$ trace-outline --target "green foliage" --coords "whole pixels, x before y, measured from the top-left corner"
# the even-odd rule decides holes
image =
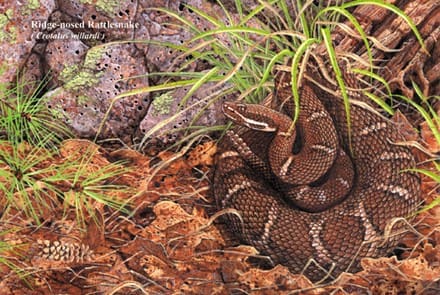
[[[63,138],[70,137],[71,133],[63,123],[59,121],[54,121],[52,111],[47,107],[45,99],[38,94],[47,86],[47,80],[42,82],[35,82],[23,81],[23,78],[17,78],[16,84],[12,87],[4,86],[0,91],[0,136],[16,144],[26,141],[32,144],[38,145],[43,141],[50,146],[53,146],[60,142]]]
[[[61,161],[57,152],[43,148],[44,142],[39,146],[33,147],[27,144],[13,145],[3,140],[0,144],[0,196],[4,196],[5,200],[4,208],[6,212],[12,209],[23,212],[39,225],[46,217],[51,216],[50,212],[56,212],[62,205],[65,212],[74,208],[78,222],[82,227],[86,224],[85,220],[90,217],[94,218],[96,207],[102,204],[118,210],[127,211],[123,208],[127,203],[119,198],[120,194],[128,192],[127,187],[113,183],[117,177],[129,171],[118,163],[111,163],[101,166],[97,166],[91,162],[93,155],[92,151],[70,157]]]
[[[53,153],[40,147],[32,147],[25,143],[14,145],[7,141],[0,141],[0,193],[6,201],[5,206],[6,211],[14,207],[18,211],[24,211],[25,215],[35,220],[37,224],[40,224],[40,216],[42,216],[45,209],[50,209],[59,191],[53,185],[50,180],[53,175],[59,173],[56,166],[45,166],[45,162],[53,157]],[[42,142],[42,145],[46,143]]]
[[[411,100],[410,100],[405,97],[399,96],[408,103],[412,105],[420,113],[432,132],[438,144],[440,144],[440,119],[439,115],[429,102],[429,98],[425,96],[419,87],[415,82],[412,82],[412,85],[416,93],[421,100],[423,102],[419,105]],[[433,99],[438,101],[440,100],[440,96],[434,96]]]
[[[421,90],[418,85],[414,82],[412,82],[413,88],[418,97],[422,102],[419,104],[412,100],[400,95],[395,95],[396,98],[403,101],[416,110],[417,113],[420,114],[423,119],[426,123],[434,137],[436,144],[440,147],[440,116],[432,106],[433,105],[440,100],[440,96],[427,97]],[[440,184],[440,157],[437,155],[432,155],[428,162],[432,163],[432,170],[417,168],[408,170],[419,173],[426,176],[439,186]],[[432,208],[440,205],[440,196],[438,193],[433,201],[420,210],[423,212]],[[429,103],[432,99],[435,103]]]
[[[77,159],[67,159],[68,164],[68,169],[61,175],[66,178],[62,181],[67,185],[67,190],[63,191],[64,208],[66,213],[69,208],[74,208],[78,224],[85,228],[87,219],[91,217],[97,222],[96,216],[97,204],[101,204],[123,212],[128,213],[126,206],[128,201],[125,201],[120,198],[120,194],[127,194],[129,190],[128,186],[120,185],[115,183],[118,177],[130,171],[120,163],[110,163],[101,167],[93,164],[91,160],[94,153],[91,149]]]
[[[112,163],[98,167],[90,162],[94,154],[90,151],[61,160],[58,149],[62,140],[71,135],[66,127],[46,105],[44,98],[39,97],[38,93],[46,86],[46,82],[34,83],[20,81],[13,87],[9,88],[5,86],[1,89],[0,108],[0,211],[5,213],[10,211],[21,212],[39,225],[60,208],[64,207],[65,213],[73,207],[79,224],[84,227],[89,218],[95,218],[95,210],[102,205],[119,210],[124,210],[126,203],[120,199],[119,195],[127,191],[126,187],[114,184],[115,179],[120,175],[127,172],[126,168],[117,163]]]

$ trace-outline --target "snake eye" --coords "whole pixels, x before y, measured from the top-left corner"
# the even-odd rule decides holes
[[[246,111],[246,105],[244,104],[239,104],[237,108],[238,112],[242,114]]]

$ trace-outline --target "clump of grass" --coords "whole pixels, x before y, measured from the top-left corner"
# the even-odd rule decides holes
[[[65,179],[61,179],[64,185],[63,194],[63,202],[64,212],[67,213],[71,207],[74,209],[77,222],[81,227],[85,228],[88,219],[91,218],[98,223],[96,212],[102,209],[101,207],[105,206],[125,213],[129,213],[126,205],[130,202],[122,198],[123,195],[127,195],[131,190],[128,186],[117,184],[118,177],[130,171],[120,163],[110,163],[103,165],[95,165],[92,161],[95,151],[91,149],[77,158],[73,157],[67,160],[68,165],[61,175]]]
[[[0,89],[0,134],[3,138],[15,143],[27,142],[37,145],[44,141],[48,146],[53,147],[63,139],[71,137],[72,135],[68,128],[61,122],[54,120],[54,115],[47,106],[44,98],[39,94],[44,90],[48,83],[48,79],[44,79],[40,82],[34,81],[25,81],[23,77],[18,76],[17,80],[13,86],[5,85]]]
[[[92,151],[61,160],[58,148],[62,140],[71,135],[67,128],[60,122],[53,120],[53,116],[45,101],[39,95],[46,85],[48,81],[37,83],[20,80],[14,87],[3,86],[0,93],[0,211],[5,215],[12,210],[16,212],[21,212],[38,225],[54,215],[59,209],[64,207],[65,213],[73,207],[79,225],[84,228],[89,217],[96,220],[96,207],[105,206],[124,211],[127,202],[120,199],[120,195],[127,192],[127,187],[114,184],[115,179],[128,170],[118,163],[108,163],[104,165],[97,166],[90,162],[94,155]]]
[[[15,145],[8,141],[0,141],[0,194],[5,201],[3,205],[6,211],[12,208],[24,212],[26,216],[30,217],[39,224],[44,211],[50,208],[52,202],[56,202],[57,189],[50,181],[50,176],[58,173],[55,166],[47,166],[47,162],[53,158],[53,152],[45,149],[40,145],[33,147],[25,143]],[[41,144],[46,144],[44,140]]]
[[[77,158],[67,158],[60,162],[58,152],[44,149],[44,141],[38,146],[31,146],[25,143],[15,146],[6,141],[2,141],[0,152],[0,194],[5,200],[3,207],[6,212],[12,209],[22,211],[39,225],[48,218],[53,218],[53,213],[63,206],[66,213],[70,208],[74,208],[78,224],[84,228],[86,224],[85,220],[90,217],[95,218],[95,211],[100,204],[119,210],[125,211],[126,202],[119,198],[121,194],[128,192],[126,186],[114,184],[115,179],[129,170],[118,163],[109,163],[98,167],[91,162],[93,154],[88,152],[81,155]]]

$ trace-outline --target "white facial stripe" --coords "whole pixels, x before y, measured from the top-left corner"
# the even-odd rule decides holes
[[[273,132],[277,129],[273,127],[270,127],[268,123],[260,121],[255,120],[248,117],[247,117],[241,113],[231,108],[227,108],[230,109],[232,113],[233,113],[240,118],[238,119],[228,115],[229,118],[235,123],[242,126],[245,126],[251,129],[256,130],[269,132]]]
[[[244,123],[244,125],[252,129],[254,129],[262,131],[267,131],[271,132],[276,131],[276,128],[270,127],[269,126],[267,123],[254,120],[249,118],[243,117]],[[257,128],[254,126],[258,126]]]
[[[232,120],[236,123],[240,125],[244,125],[250,128],[254,129],[256,129],[251,126],[253,125],[258,126],[262,126],[263,128],[263,129],[268,127],[268,124],[264,122],[257,121],[249,118],[238,112],[234,111],[235,114],[240,117],[240,120],[234,119]],[[241,121],[242,123],[238,122]]]
[[[241,114],[238,114],[245,124],[247,124],[259,126],[264,126],[265,128],[269,126],[268,125],[267,123],[258,121],[248,118]]]

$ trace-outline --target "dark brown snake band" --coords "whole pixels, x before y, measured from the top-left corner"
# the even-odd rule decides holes
[[[234,208],[238,214],[227,214],[227,222],[231,229],[243,242],[251,245],[269,257],[276,264],[283,264],[295,273],[303,273],[315,282],[327,276],[334,277],[344,271],[358,271],[360,258],[384,256],[397,245],[400,235],[385,234],[386,228],[394,218],[407,217],[415,211],[420,202],[420,183],[418,175],[408,170],[415,167],[415,160],[408,147],[396,144],[403,141],[394,125],[378,114],[358,104],[350,104],[351,127],[349,131],[345,109],[342,98],[316,90],[317,86],[305,82],[300,91],[300,114],[295,128],[291,128],[293,108],[290,73],[280,71],[275,80],[275,97],[284,105],[282,112],[260,105],[225,103],[223,107],[224,114],[235,123],[236,127],[227,132],[219,144],[213,183],[213,189],[219,209]]]

